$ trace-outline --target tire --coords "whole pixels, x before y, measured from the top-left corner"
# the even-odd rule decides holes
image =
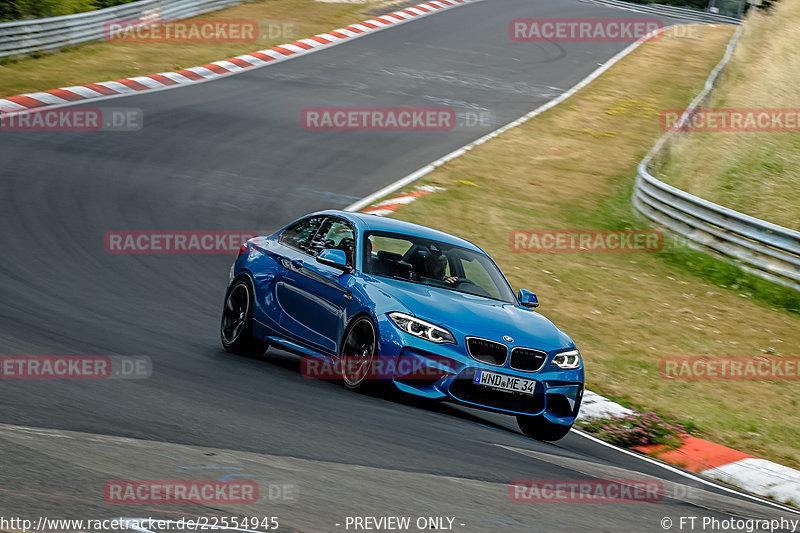
[[[220,334],[223,347],[227,352],[239,355],[258,356],[264,353],[266,346],[262,341],[253,337],[253,321],[254,293],[252,285],[248,277],[242,276],[232,283],[227,292],[223,309],[220,328]]]
[[[568,434],[573,424],[566,425],[556,424],[549,421],[542,415],[535,416],[517,415],[517,422],[519,427],[523,434],[534,439],[545,441],[556,441],[561,439]]]
[[[367,384],[375,376],[370,376],[374,361],[378,354],[378,338],[377,329],[371,319],[366,316],[359,316],[349,324],[343,339],[340,355],[342,364],[341,375],[342,381],[347,388],[353,390],[365,390]]]

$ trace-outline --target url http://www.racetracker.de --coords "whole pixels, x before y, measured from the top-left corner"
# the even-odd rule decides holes
[[[276,530],[280,527],[278,518],[273,516],[229,517],[211,516],[207,517],[183,518],[176,520],[169,520],[154,518],[73,519],[61,519],[49,518],[44,516],[33,519],[18,517],[0,517],[0,531],[34,531],[44,533],[58,533],[67,531],[98,532],[129,530],[134,531],[197,531],[226,529],[231,528],[241,530],[264,532]]]

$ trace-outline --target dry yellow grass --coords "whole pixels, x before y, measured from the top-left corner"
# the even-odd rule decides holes
[[[565,103],[483,145],[436,170],[425,182],[447,188],[400,209],[396,216],[457,234],[481,245],[497,260],[515,287],[535,290],[542,302],[541,311],[573,337],[584,355],[589,388],[664,414],[694,421],[709,439],[786,464],[800,467],[800,382],[745,382],[671,381],[660,377],[659,360],[667,356],[756,356],[771,352],[797,357],[800,340],[800,317],[754,304],[746,295],[709,285],[683,269],[670,266],[656,254],[526,254],[511,252],[508,235],[512,229],[626,227],[637,223],[630,210],[630,192],[637,163],[659,136],[658,110],[686,105],[699,90],[733,32],[730,27],[707,28],[701,42],[664,41],[645,44]]]
[[[724,133],[686,133],[674,145],[665,166],[660,170],[658,177],[694,194],[740,211],[795,229],[800,228],[800,132],[778,133],[774,132]],[[707,107],[713,108],[800,108],[800,48],[796,40],[800,30],[800,0],[781,0],[770,14],[756,12],[745,23],[745,31],[724,74]]]
[[[0,65],[0,97],[63,87],[182,69],[255,51],[345,26],[368,18],[364,12],[393,2],[382,2],[358,5],[342,3],[323,3],[312,0],[259,0],[196,17],[198,19],[213,19],[266,21],[271,20],[297,22],[297,36],[266,38],[254,43],[125,43],[117,41],[86,44],[67,51]]]

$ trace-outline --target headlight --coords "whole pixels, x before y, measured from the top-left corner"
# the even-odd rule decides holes
[[[456,343],[454,336],[447,330],[425,321],[403,313],[397,312],[387,314],[399,328],[407,333],[432,342],[439,343]]]
[[[572,350],[570,351],[563,352],[554,356],[552,362],[562,369],[578,369],[581,365],[581,357],[578,350]]]

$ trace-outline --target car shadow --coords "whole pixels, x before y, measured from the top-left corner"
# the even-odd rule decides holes
[[[526,438],[520,431],[510,428],[480,415],[480,410],[469,410],[443,400],[432,400],[404,393],[388,385],[367,387],[363,390],[355,391],[349,391],[340,380],[332,379],[315,379],[315,381],[327,382],[331,386],[337,387],[352,394],[356,394],[413,408],[421,409],[478,424],[488,428],[510,433]],[[299,379],[307,380],[302,375],[302,356],[274,348],[270,348],[262,355],[254,359],[262,360],[266,364],[281,368],[297,375]]]

